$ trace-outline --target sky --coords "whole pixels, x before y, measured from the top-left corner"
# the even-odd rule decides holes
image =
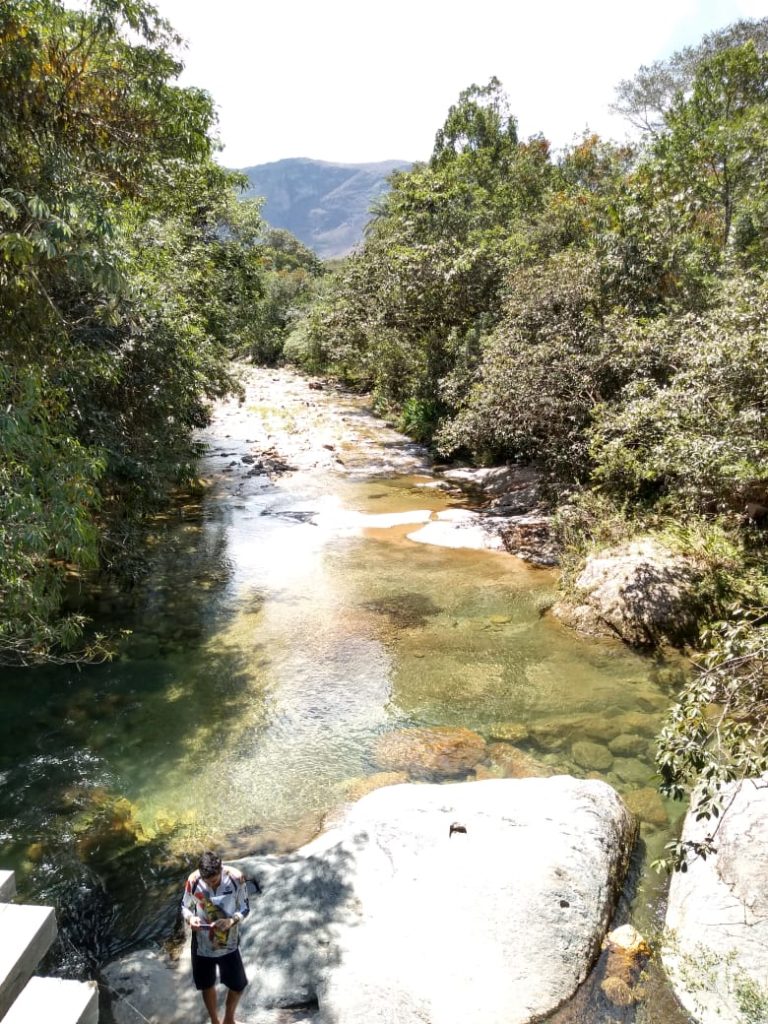
[[[608,109],[619,81],[632,76],[639,66],[664,57],[739,18],[768,16],[768,0],[459,0],[270,0],[154,0],[160,11],[187,40],[181,84],[204,87],[216,100],[222,149],[219,159],[229,167],[243,167],[291,157],[307,157],[335,162],[370,162],[388,159],[419,160],[429,157],[435,134],[461,90],[473,83],[485,84],[493,74],[502,81],[523,138],[540,132],[558,149],[587,129],[620,141],[629,127]]]

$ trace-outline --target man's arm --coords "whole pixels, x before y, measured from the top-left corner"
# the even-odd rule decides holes
[[[194,927],[199,926],[201,922],[198,916],[198,906],[194,896],[194,887],[195,875],[193,874],[186,881],[181,904],[181,911],[184,921]]]
[[[236,912],[233,917],[233,920],[238,923],[244,919],[249,914],[250,908],[248,896],[247,884],[243,874],[233,869],[231,872],[231,877],[237,888],[236,895]]]

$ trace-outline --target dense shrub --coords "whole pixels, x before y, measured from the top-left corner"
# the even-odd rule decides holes
[[[645,501],[663,499],[665,505],[703,512],[744,511],[747,503],[766,503],[768,496],[768,284],[764,279],[741,278],[724,281],[719,298],[709,311],[661,317],[643,327],[644,345],[664,351],[664,376],[643,375],[632,381],[613,402],[596,408],[590,436],[596,477],[610,492]]]

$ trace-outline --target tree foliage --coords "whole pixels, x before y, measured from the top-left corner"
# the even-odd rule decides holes
[[[11,0],[0,7],[0,303],[2,374],[0,378],[0,499],[5,543],[0,554],[0,595],[3,607],[2,654],[28,660],[48,656],[57,644],[72,644],[82,624],[74,617],[57,618],[65,574],[76,574],[124,553],[132,524],[190,470],[192,428],[206,422],[208,401],[234,386],[227,363],[233,347],[246,343],[251,331],[249,307],[261,294],[261,266],[254,247],[262,229],[257,210],[238,203],[233,192],[240,180],[212,162],[214,117],[211,98],[199,90],[178,88],[177,37],[146,0],[93,0],[85,11],[70,11],[58,0]]]
[[[765,52],[768,47],[768,18],[756,20],[744,19],[707,35],[696,46],[688,46],[668,58],[640,68],[633,78],[624,80],[617,87],[614,108],[638,128],[650,133],[660,133],[664,129],[666,116],[678,98],[689,93],[694,79],[702,63],[719,54],[753,41],[760,52]]]
[[[764,360],[758,314],[748,319],[750,303],[762,309],[768,140],[768,21],[739,23],[649,71],[643,68],[625,95],[658,94],[660,120],[645,146],[633,151],[586,135],[554,162],[544,139],[522,141],[498,80],[464,90],[438,132],[431,161],[394,176],[361,251],[350,259],[295,330],[296,353],[311,353],[314,362],[372,389],[378,401],[449,455],[464,452],[478,458],[535,461],[570,484],[596,482],[631,499],[680,501],[699,510],[737,509],[762,494]]]
[[[678,800],[694,792],[696,816],[712,825],[703,842],[691,843],[672,841],[667,846],[668,856],[658,864],[684,870],[691,856],[705,856],[716,851],[718,825],[728,808],[723,797],[723,787],[743,779],[759,777],[768,771],[768,627],[765,614],[733,607],[731,619],[713,624],[704,635],[707,650],[670,711],[659,739],[657,760],[662,779],[661,792]]]
[[[268,228],[259,239],[259,256],[263,273],[263,292],[255,311],[252,336],[248,344],[240,346],[242,352],[258,363],[275,364],[282,356],[285,342],[296,321],[315,296],[324,267],[317,255],[286,230]]]
[[[606,490],[638,502],[649,498],[673,508],[700,513],[742,512],[748,504],[764,502],[768,496],[768,336],[768,280],[748,278],[724,281],[717,301],[704,311],[660,316],[647,323],[635,325],[632,338],[623,340],[664,356],[664,365],[657,359],[639,371],[614,402],[595,408],[590,436],[596,476]]]

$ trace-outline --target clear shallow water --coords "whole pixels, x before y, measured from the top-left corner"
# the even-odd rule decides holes
[[[201,846],[216,844],[232,854],[290,848],[310,838],[326,813],[343,801],[352,781],[379,772],[375,743],[382,733],[410,726],[461,725],[477,731],[495,745],[478,772],[503,773],[505,725],[517,728],[516,744],[543,772],[601,775],[627,794],[653,786],[652,739],[668,701],[663,670],[614,643],[586,643],[539,612],[553,594],[554,576],[501,554],[443,549],[410,542],[400,513],[446,509],[460,499],[436,488],[417,451],[364,413],[356,400],[316,396],[347,425],[351,437],[333,442],[344,463],[314,466],[300,445],[294,461],[300,469],[271,480],[241,458],[253,449],[255,417],[270,427],[270,407],[231,407],[207,434],[212,449],[201,470],[217,482],[204,501],[190,504],[156,533],[151,577],[125,599],[103,593],[97,605],[101,625],[131,628],[119,659],[109,665],[4,674],[4,716],[0,724],[0,828],[3,864],[17,868],[23,895],[58,903],[66,937],[61,953],[71,964],[93,967],[134,943],[165,939],[172,926],[178,882]],[[663,882],[643,873],[634,912],[640,927],[653,925]],[[678,809],[655,802],[655,821],[642,827],[655,856],[673,830]],[[598,768],[578,762],[581,743],[598,744],[611,763]],[[620,736],[633,738],[632,754],[610,755],[606,745]],[[278,416],[298,424],[302,409],[288,396]]]

